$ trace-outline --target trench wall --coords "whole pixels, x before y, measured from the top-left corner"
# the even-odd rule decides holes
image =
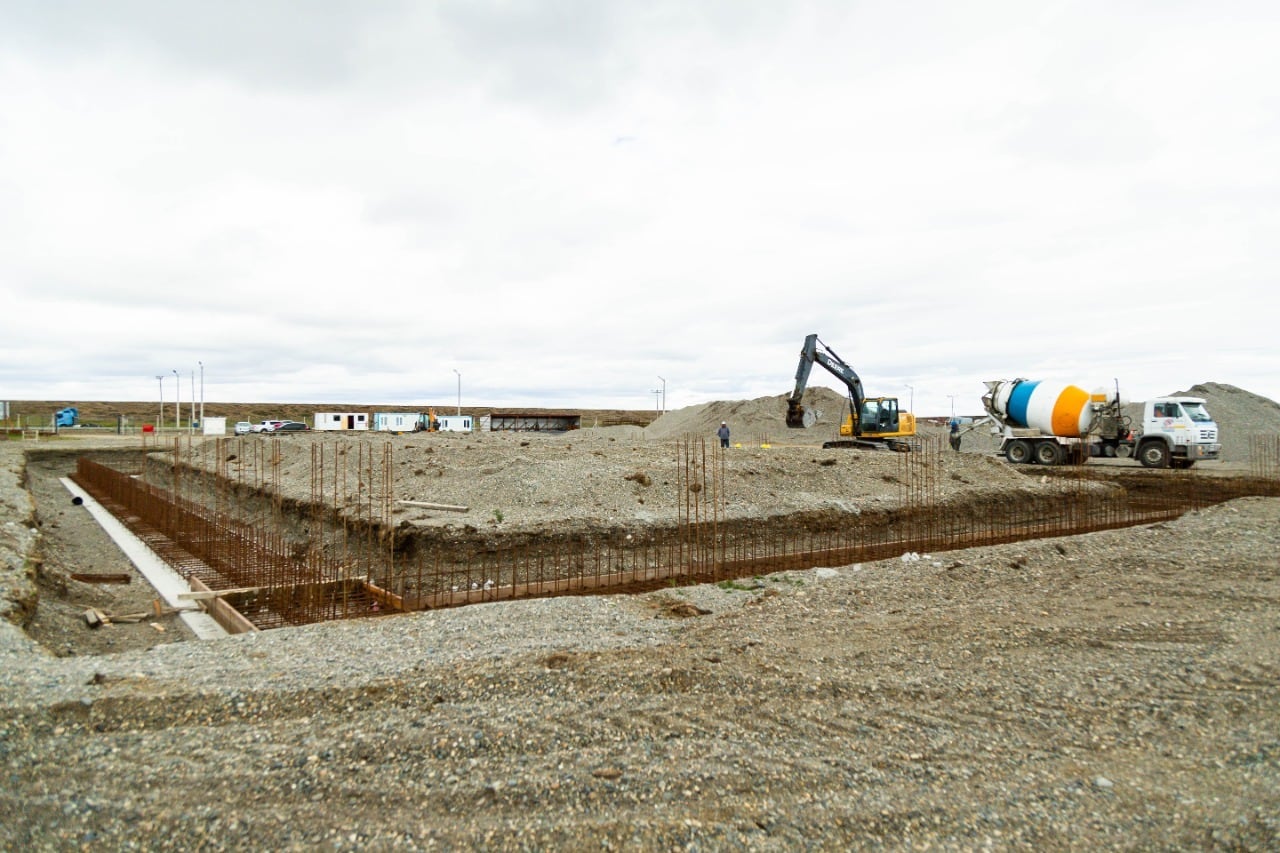
[[[37,601],[36,573],[40,558],[39,551],[40,539],[35,521],[35,506],[25,486],[25,456],[19,443],[0,440],[0,651],[18,648],[29,650],[35,648],[23,630],[34,615]]]
[[[1148,523],[1173,518],[1188,510],[1246,495],[1280,493],[1280,481],[1263,478],[1221,478],[1137,471],[1118,474],[1076,468],[1052,473],[1064,479],[1057,489],[1004,490],[975,499],[940,501],[927,453],[903,455],[899,501],[891,507],[854,513],[826,510],[750,519],[728,519],[712,497],[724,489],[702,491],[705,504],[685,508],[670,525],[630,529],[577,524],[537,531],[487,532],[394,525],[391,505],[377,496],[378,459],[361,459],[360,487],[349,494],[323,487],[313,490],[313,500],[283,499],[268,481],[236,479],[158,454],[147,457],[145,481],[86,458],[78,464],[77,482],[146,528],[146,534],[171,551],[169,560],[214,590],[242,588],[230,602],[262,627],[515,598],[637,590],[880,559],[911,551],[929,552]],[[694,482],[716,482],[715,459],[695,456],[689,469]],[[673,486],[689,493],[688,482]]]

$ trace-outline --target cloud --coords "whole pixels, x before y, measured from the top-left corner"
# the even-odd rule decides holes
[[[789,392],[803,335],[816,331],[859,371],[869,393],[911,393],[924,414],[948,411],[952,397],[977,401],[983,379],[1030,374],[1091,385],[1119,378],[1134,399],[1214,380],[1280,398],[1268,352],[1280,221],[1274,44],[1279,14],[1268,4],[1238,4],[1230,16],[1191,4],[857,6],[841,3],[409,3],[221,4],[202,9],[128,0],[120,4],[8,4],[0,14],[0,395],[14,399],[147,399],[159,374],[204,360],[209,387],[227,399],[334,402],[453,399],[459,369],[468,401],[498,405],[651,407],[659,375],[667,378],[668,407]]]

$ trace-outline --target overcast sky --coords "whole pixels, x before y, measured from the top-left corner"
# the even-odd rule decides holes
[[[154,400],[203,381],[205,401],[449,404],[507,406],[656,408],[665,383],[667,408],[790,392],[803,337],[814,331],[860,374],[869,395],[897,395],[923,415],[981,411],[982,380],[1020,376],[1110,387],[1138,400],[1213,380],[1280,400],[1280,4],[1273,2],[721,2],[270,0],[0,1],[0,400]],[[818,367],[812,384],[843,387]]]

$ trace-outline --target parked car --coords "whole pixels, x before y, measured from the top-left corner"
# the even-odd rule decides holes
[[[309,429],[308,425],[304,423],[295,421],[284,421],[279,423],[269,432],[281,432],[304,431]]]
[[[253,430],[253,425],[249,422],[239,422],[235,424],[234,431],[235,435],[243,435],[251,433]]]
[[[281,424],[285,421],[275,420],[265,420],[252,426],[251,431],[254,433],[261,433],[270,432],[276,429]]]

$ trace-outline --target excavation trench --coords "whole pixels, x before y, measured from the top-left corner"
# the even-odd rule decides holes
[[[233,631],[455,606],[487,601],[561,595],[639,592],[669,586],[734,580],[776,572],[845,565],[904,555],[1064,535],[1168,520],[1188,511],[1244,495],[1277,494],[1277,481],[1253,478],[1152,476],[1152,472],[1079,469],[1064,472],[1060,490],[1012,490],[971,499],[927,500],[932,490],[904,488],[904,502],[855,512],[828,508],[759,517],[728,517],[719,506],[701,506],[670,521],[622,526],[568,519],[530,529],[480,529],[468,524],[429,528],[396,521],[387,503],[374,497],[341,502],[301,500],[154,454],[146,457],[79,459],[73,479],[210,596],[222,625]]]

